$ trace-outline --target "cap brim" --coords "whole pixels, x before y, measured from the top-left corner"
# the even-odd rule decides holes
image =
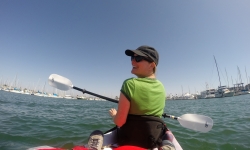
[[[127,49],[125,52],[126,55],[129,56],[133,56],[135,54],[146,57],[148,56],[144,54],[138,50],[131,50]]]

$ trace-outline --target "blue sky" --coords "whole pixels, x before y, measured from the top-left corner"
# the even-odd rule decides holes
[[[34,88],[42,89],[50,74],[55,73],[69,78],[75,86],[86,89],[92,92],[113,97],[119,94],[122,83],[126,79],[135,76],[130,73],[132,68],[130,60],[123,52],[127,49],[135,49],[143,44],[155,47],[161,56],[157,70],[157,78],[164,84],[167,94],[181,94],[183,86],[183,92],[193,92],[205,90],[206,81],[212,89],[219,85],[213,54],[216,57],[223,85],[227,85],[226,70],[228,75],[229,85],[232,86],[232,78],[234,83],[239,82],[237,65],[240,69],[242,81],[247,82],[246,72],[249,80],[250,72],[250,0],[237,1],[233,0],[212,0],[206,1],[192,0],[186,1],[182,0],[178,1],[162,0],[155,1],[151,0],[130,0],[122,1],[108,0],[104,1],[98,0],[75,1],[59,0],[45,0],[41,1],[25,0],[0,0],[0,81],[5,82],[12,82],[17,74],[18,85]],[[45,85],[48,91],[52,90],[51,86]]]

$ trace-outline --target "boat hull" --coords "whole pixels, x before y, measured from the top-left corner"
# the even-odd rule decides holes
[[[228,92],[223,94],[225,98],[226,97],[230,97],[234,96],[234,92]]]

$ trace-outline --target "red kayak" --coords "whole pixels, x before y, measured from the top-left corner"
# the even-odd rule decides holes
[[[124,146],[118,146],[116,143],[116,138],[115,136],[117,135],[116,130],[115,130],[104,134],[103,150],[147,150],[145,149],[140,147],[128,145]],[[182,148],[170,130],[169,129],[166,133],[169,135],[170,139],[169,139],[174,145],[176,150],[183,150]],[[64,148],[58,148],[47,146],[37,146],[39,147],[35,147],[27,149],[28,150],[67,150]],[[83,146],[75,146],[71,149],[74,150],[90,150],[87,147]]]
[[[146,149],[134,146],[120,146],[122,147],[112,148],[105,148],[102,150],[146,150]],[[38,146],[40,147],[36,147],[28,149],[29,150],[65,150],[67,149],[60,148],[56,148],[48,146]],[[83,146],[76,146],[71,149],[73,150],[89,150],[89,149]]]

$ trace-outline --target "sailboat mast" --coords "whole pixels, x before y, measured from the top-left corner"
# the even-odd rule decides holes
[[[240,80],[239,86],[238,84],[240,90],[244,89],[244,87],[242,82],[241,73],[239,67],[237,66],[239,74]]]
[[[227,74],[226,67],[225,69],[226,74],[227,78],[228,86],[229,87],[228,75]]]
[[[14,84],[15,88],[17,87],[16,78],[17,80],[17,75],[16,73],[15,82],[15,86]]]
[[[231,75],[232,85],[233,86],[234,86],[232,77]]]
[[[242,84],[242,80],[240,70],[238,66],[237,67],[239,75],[239,79]]]
[[[182,89],[182,99],[183,97],[183,87],[181,85]]]
[[[248,80],[247,76],[249,76],[247,74],[246,67],[245,65],[245,70],[247,82],[247,85],[249,83]]]
[[[221,84],[219,72],[217,64],[215,57],[214,55],[214,59],[216,64],[218,74],[220,85],[221,88]]]
[[[43,93],[41,94],[45,94],[44,93],[46,82],[45,83],[42,91]]]

